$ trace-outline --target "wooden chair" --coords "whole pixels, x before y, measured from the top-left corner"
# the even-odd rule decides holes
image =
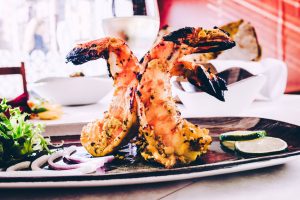
[[[28,94],[27,87],[26,75],[25,70],[25,66],[24,62],[21,62],[21,66],[17,67],[0,67],[0,77],[1,75],[5,75],[20,74],[22,76],[23,90],[25,94]]]
[[[8,100],[8,105],[10,105],[13,107],[19,107],[22,112],[32,113],[31,112],[31,110],[27,103],[29,99],[29,96],[27,88],[27,83],[26,79],[25,66],[24,62],[21,62],[21,66],[17,67],[0,67],[0,76],[3,75],[8,75],[19,74],[22,76],[23,90],[24,92],[20,95],[9,101]],[[0,100],[1,102],[1,97]]]

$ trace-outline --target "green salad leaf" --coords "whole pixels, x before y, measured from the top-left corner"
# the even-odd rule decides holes
[[[20,108],[12,108],[7,104],[7,100],[3,99],[0,104],[0,168],[16,162],[24,160],[29,157],[36,153],[43,152],[41,151],[50,152],[47,145],[50,144],[49,139],[43,137],[41,134],[44,130],[44,127],[40,124],[34,124],[27,121],[28,113],[21,113]]]

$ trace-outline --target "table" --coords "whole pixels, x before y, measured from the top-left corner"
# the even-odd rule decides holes
[[[238,173],[181,181],[125,186],[85,188],[36,189],[20,189],[0,190],[0,199],[62,199],[66,200],[71,199],[124,199],[133,200],[160,199],[166,200],[173,199],[207,199],[211,200],[228,199],[232,200],[239,199],[270,199],[274,200],[289,199],[298,199],[300,194],[299,185],[300,187],[300,157],[286,164],[267,168]],[[240,116],[246,116],[261,117],[284,121],[290,123],[300,125],[300,95],[284,95],[275,101],[270,102],[266,101],[259,101],[253,102],[251,106],[244,111]],[[59,120],[46,122],[47,124],[66,123],[89,121],[102,116],[102,112],[107,108],[107,103],[101,103],[92,105],[76,107],[64,107],[64,116]],[[184,117],[190,117],[188,111],[181,107],[180,108]]]

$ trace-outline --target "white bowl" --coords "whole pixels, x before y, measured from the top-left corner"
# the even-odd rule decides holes
[[[180,90],[173,80],[173,89],[174,93],[178,95],[179,98],[182,102],[186,108],[188,113],[192,116],[232,116],[240,114],[250,105],[257,96],[262,87],[266,80],[266,78],[262,75],[257,75],[242,80],[232,84],[228,85],[228,91],[224,91],[225,102],[220,101],[214,97],[204,92],[192,92],[192,93]]]
[[[106,96],[113,87],[113,82],[110,78],[94,77],[71,77],[73,78],[65,77],[48,77],[35,82],[31,85],[31,89],[43,98],[54,102],[63,105],[80,105],[97,103],[99,101],[105,96]]]

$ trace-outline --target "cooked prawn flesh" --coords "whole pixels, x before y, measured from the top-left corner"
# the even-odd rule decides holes
[[[131,138],[137,134],[138,125],[137,116],[137,105],[135,95],[138,82],[137,76],[140,72],[140,65],[137,59],[124,41],[117,38],[106,37],[104,38],[77,45],[66,57],[67,61],[76,65],[85,63],[91,60],[102,58],[106,59],[109,72],[114,81],[114,93],[108,111],[104,113],[104,118],[92,122],[83,127],[81,134],[81,143],[89,153],[95,156],[104,156],[112,153],[117,150],[120,146],[127,144]]]
[[[221,100],[224,100],[223,91],[227,89],[224,81],[209,70],[200,65],[184,60],[183,57],[192,53],[207,52],[223,50],[233,47],[235,44],[226,33],[219,29],[205,30],[201,28],[192,28],[188,27],[171,33],[163,38],[163,40],[153,47],[145,57],[142,64],[142,74],[137,91],[138,112],[140,124],[139,133],[139,146],[142,157],[146,160],[154,161],[159,163],[167,168],[171,168],[177,165],[183,165],[194,161],[204,153],[206,153],[212,140],[207,129],[200,127],[189,122],[181,117],[174,100],[172,98],[170,78],[175,75],[186,77],[195,85],[204,91]]]

